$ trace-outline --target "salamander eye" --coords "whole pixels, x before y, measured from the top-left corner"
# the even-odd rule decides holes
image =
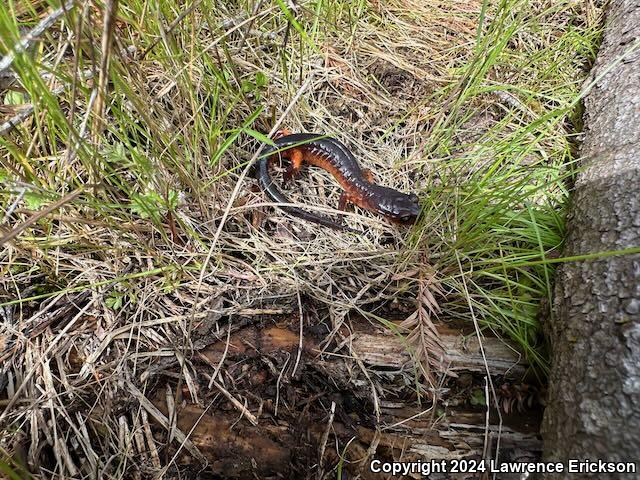
[[[406,213],[399,216],[399,221],[404,224],[412,224],[416,221],[416,216],[409,213]]]

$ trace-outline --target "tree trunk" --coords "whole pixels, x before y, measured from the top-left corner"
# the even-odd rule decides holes
[[[544,459],[552,461],[579,459],[614,461],[637,461],[640,450],[640,254],[627,254],[563,264],[558,274],[554,310],[555,316],[548,328],[553,352],[548,403],[543,423]],[[578,175],[568,222],[567,256],[626,249],[640,246],[640,48],[640,3],[636,0],[613,0],[610,6],[605,36],[590,80],[599,79],[585,100],[585,139],[582,149],[584,171]],[[544,478],[584,478],[590,476],[565,473]],[[595,478],[631,478],[624,474],[599,475]]]

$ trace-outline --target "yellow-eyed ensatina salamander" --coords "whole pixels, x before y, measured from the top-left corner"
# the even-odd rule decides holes
[[[382,215],[392,221],[404,224],[414,224],[420,212],[418,197],[414,194],[407,194],[374,183],[370,171],[362,169],[353,155],[345,145],[338,140],[321,134],[310,133],[285,134],[274,139],[274,145],[267,147],[258,164],[257,175],[260,186],[270,199],[279,204],[291,203],[289,199],[277,188],[269,172],[269,166],[271,159],[278,155],[291,160],[291,165],[285,173],[285,180],[289,180],[298,174],[304,162],[326,170],[337,180],[344,190],[340,198],[338,208],[343,210],[348,202]],[[297,207],[281,206],[283,210],[299,218],[332,228],[342,230],[355,231],[329,218],[309,212]]]

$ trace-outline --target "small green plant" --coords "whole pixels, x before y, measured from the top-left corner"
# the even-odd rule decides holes
[[[0,459],[0,473],[3,473],[8,479],[13,480],[29,480],[33,477],[27,472],[23,468],[17,469],[14,467],[18,466],[13,462],[10,464]]]
[[[28,209],[33,210],[38,210],[42,207],[50,202],[50,196],[37,191],[29,191],[25,193],[23,198]]]
[[[132,193],[131,211],[144,219],[150,218],[155,222],[160,222],[163,215],[169,211],[173,211],[177,207],[178,195],[176,191],[170,191],[166,199],[153,190],[143,194]]]
[[[115,311],[119,310],[123,305],[123,304],[126,299],[126,294],[118,291],[114,291],[105,298],[105,304],[110,308]]]
[[[473,390],[469,399],[471,405],[476,406],[485,406],[487,403],[485,395],[483,390],[479,388]]]

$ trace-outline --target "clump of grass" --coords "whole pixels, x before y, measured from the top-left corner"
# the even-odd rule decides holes
[[[202,322],[215,330],[223,318],[274,305],[285,310],[302,292],[326,306],[334,332],[353,310],[373,317],[381,303],[421,297],[419,321],[466,319],[516,341],[535,367],[545,370],[546,358],[540,342],[539,303],[551,295],[554,259],[562,245],[566,182],[575,161],[570,118],[599,35],[599,10],[589,3],[509,1],[461,3],[309,1],[292,9],[283,2],[223,3],[206,0],[185,6],[179,3],[121,2],[114,25],[105,27],[102,7],[77,4],[25,51],[17,53],[1,94],[3,116],[24,120],[0,136],[2,236],[13,235],[0,256],[3,351],[2,386],[14,403],[28,392],[31,400],[0,412],[0,422],[15,434],[2,438],[2,449],[15,449],[26,435],[53,439],[56,473],[80,477],[96,467],[113,469],[115,477],[140,466],[120,432],[148,428],[143,406],[126,417],[101,416],[113,398],[130,395],[129,382],[143,392],[154,375],[145,373],[158,356],[179,357],[187,383],[194,372],[183,360]],[[318,131],[340,137],[374,173],[380,183],[406,191],[420,191],[425,212],[411,235],[366,212],[348,212],[345,222],[368,233],[362,237],[330,231],[292,219],[269,207],[261,193],[252,191],[246,170],[265,134],[279,124],[296,131]],[[0,54],[5,55],[49,11],[44,2],[13,1],[0,15]],[[325,211],[337,204],[338,190],[326,172],[312,170],[289,191],[292,199]],[[108,63],[103,61],[101,38],[112,44]],[[74,454],[91,459],[86,468],[75,463]],[[100,463],[115,454],[120,460],[118,467]],[[46,423],[57,410],[56,430]]]
[[[541,304],[548,308],[552,294],[554,265],[546,260],[559,257],[564,236],[564,205],[567,199],[567,185],[573,172],[574,154],[573,126],[570,120],[581,93],[580,87],[588,66],[594,60],[599,31],[597,23],[587,23],[595,11],[593,5],[531,4],[531,10],[521,9],[522,3],[503,1],[494,11],[484,9],[494,20],[480,25],[473,58],[461,68],[458,82],[449,94],[451,109],[437,118],[432,130],[430,155],[438,173],[439,187],[433,191],[424,227],[432,227],[428,220],[440,212],[437,228],[441,233],[435,249],[441,251],[445,248],[452,254],[438,259],[436,269],[444,273],[443,282],[453,294],[448,309],[451,314],[464,318],[476,318],[483,325],[516,341],[535,367],[547,371],[547,359],[540,327]]]

